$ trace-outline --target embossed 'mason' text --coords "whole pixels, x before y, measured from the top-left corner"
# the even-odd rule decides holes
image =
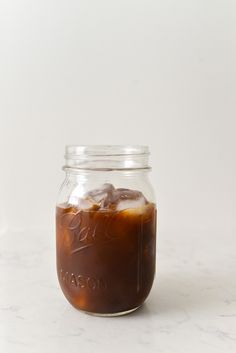
[[[79,274],[80,275],[72,273],[71,273],[62,269],[60,271],[60,279],[68,285],[74,287],[76,287],[81,289],[100,290],[105,290],[107,287],[106,283],[103,279],[97,278],[92,277]]]

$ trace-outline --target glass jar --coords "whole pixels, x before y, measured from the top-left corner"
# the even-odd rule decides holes
[[[149,167],[148,162],[149,151],[147,146],[66,146],[66,163],[64,169],[66,176],[60,190],[56,211],[56,226],[57,270],[60,285],[65,296],[74,307],[89,313],[104,316],[112,316],[125,314],[135,310],[145,301],[151,289],[155,272],[156,232],[156,208],[153,190],[148,178]]]

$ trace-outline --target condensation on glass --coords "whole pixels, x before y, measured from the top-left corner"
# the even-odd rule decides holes
[[[140,307],[147,297],[152,287],[155,271],[156,237],[156,205],[153,190],[149,181],[148,176],[150,169],[148,162],[149,151],[147,146],[66,146],[66,163],[64,169],[66,176],[59,193],[56,211],[56,232],[57,270],[60,286],[66,298],[76,308],[92,314],[109,316],[126,314]]]

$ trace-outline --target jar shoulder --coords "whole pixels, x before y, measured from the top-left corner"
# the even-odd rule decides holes
[[[150,181],[147,173],[140,173],[125,175],[121,173],[111,173],[107,172],[101,173],[93,173],[87,174],[67,174],[65,178],[60,187],[57,202],[57,204],[68,203],[72,200],[76,201],[76,199],[81,198],[92,191],[97,190],[103,190],[105,185],[111,185],[115,189],[128,189],[133,191],[137,191],[143,194],[147,201],[156,203],[156,201],[154,189]]]

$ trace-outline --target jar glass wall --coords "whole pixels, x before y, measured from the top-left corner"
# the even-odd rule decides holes
[[[155,272],[156,237],[156,207],[153,189],[149,181],[148,176],[150,169],[148,165],[148,148],[144,146],[67,146],[66,151],[66,164],[64,168],[66,176],[59,193],[56,211],[56,226],[57,270],[60,285],[65,296],[72,305],[78,309],[98,315],[120,315],[137,309],[146,299],[152,286]]]

